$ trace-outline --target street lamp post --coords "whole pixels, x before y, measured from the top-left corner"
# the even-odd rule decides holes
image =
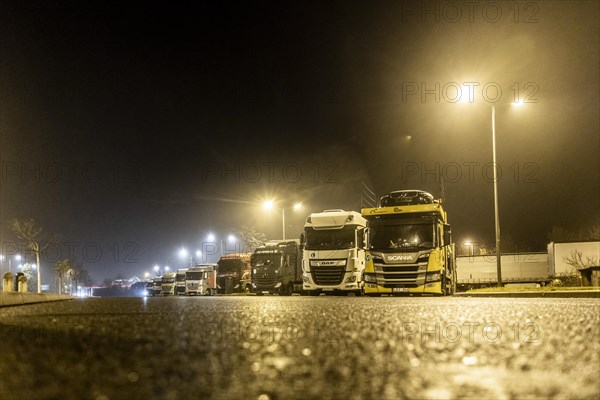
[[[496,258],[497,260],[497,272],[498,286],[501,287],[503,286],[502,282],[501,269],[501,247],[500,230],[499,215],[498,198],[497,175],[496,146],[495,117],[495,106],[492,106],[492,136],[493,158],[493,179],[494,201],[495,223]]]

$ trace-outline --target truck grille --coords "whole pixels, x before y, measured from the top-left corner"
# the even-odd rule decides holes
[[[374,263],[374,265],[378,284],[388,288],[398,288],[402,287],[407,288],[422,286],[425,282],[426,272],[426,263],[418,264],[387,264],[380,262]]]
[[[317,267],[311,267],[311,275],[313,280],[315,284],[319,285],[328,286],[326,285],[335,286],[341,284],[344,277],[345,271],[345,266],[321,266]]]
[[[258,273],[253,276],[254,283],[259,287],[274,287],[278,280],[278,275],[274,273]]]

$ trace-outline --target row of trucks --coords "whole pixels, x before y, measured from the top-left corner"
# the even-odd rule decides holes
[[[233,293],[237,292],[252,292],[258,295],[269,294],[290,295],[294,293],[317,296],[322,293],[338,295],[347,294],[378,296],[385,294],[429,294],[446,295],[454,292],[456,285],[456,258],[446,214],[440,200],[435,200],[431,194],[418,190],[393,191],[381,198],[379,207],[362,209],[361,213],[337,209],[309,214],[300,240],[271,240],[251,253],[223,255],[216,265],[206,265],[164,274],[162,278],[154,278],[153,295]]]
[[[216,264],[201,264],[187,269],[179,269],[175,272],[165,272],[162,276],[153,278],[153,280],[147,283],[147,294],[151,296],[188,295],[212,295],[217,293],[216,278]]]

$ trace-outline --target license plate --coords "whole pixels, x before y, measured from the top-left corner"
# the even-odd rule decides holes
[[[395,293],[404,293],[409,291],[409,289],[407,288],[392,288],[392,292]]]

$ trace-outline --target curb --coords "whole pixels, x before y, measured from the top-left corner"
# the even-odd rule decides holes
[[[529,292],[493,292],[471,293],[466,292],[462,293],[455,293],[454,296],[461,297],[496,297],[529,298],[600,298],[600,291],[594,290],[575,290],[573,291],[541,291],[537,292],[533,291]]]
[[[54,301],[68,300],[75,299],[72,296],[63,294],[41,293],[30,293],[8,292],[0,293],[0,307],[16,306],[29,304],[33,304]]]

